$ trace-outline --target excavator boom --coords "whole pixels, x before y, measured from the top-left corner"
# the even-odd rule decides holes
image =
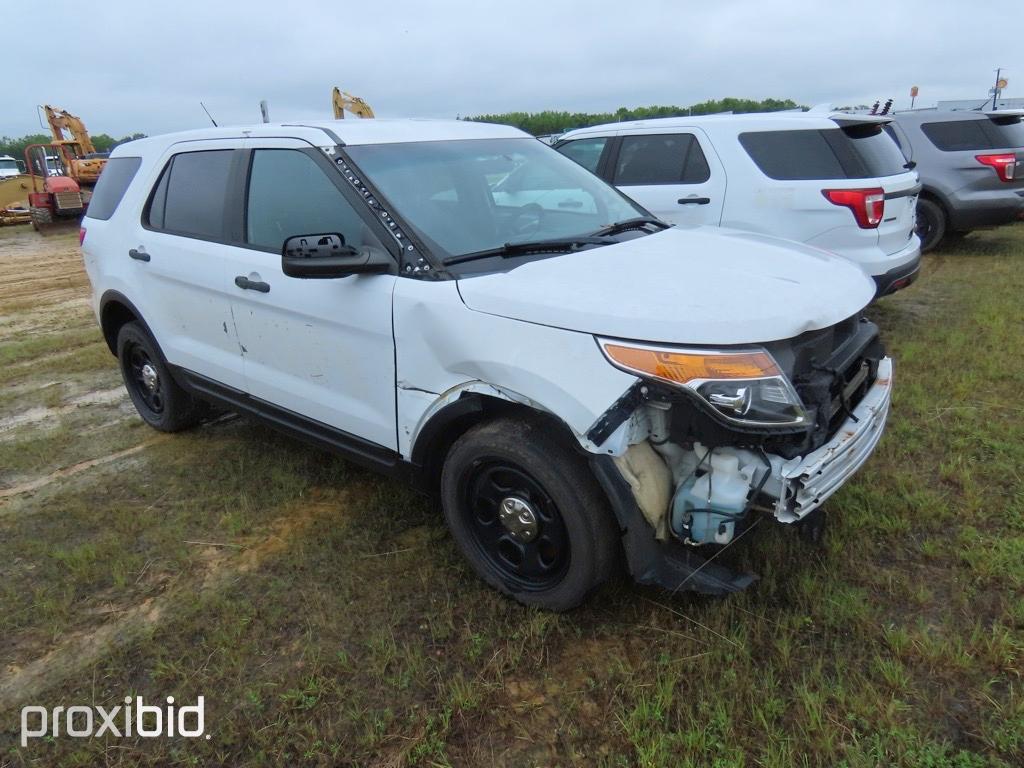
[[[340,90],[338,87],[334,87],[332,93],[332,105],[335,119],[344,119],[344,113],[346,110],[360,118],[366,119],[374,117],[374,113],[371,107],[362,99]]]
[[[95,185],[106,163],[106,155],[97,156],[96,148],[82,120],[66,111],[49,105],[44,105],[43,110],[57,146],[66,166],[67,173],[82,186],[91,187]]]
[[[68,142],[73,142],[77,144],[81,155],[96,153],[95,147],[84,124],[81,119],[63,110],[45,104],[43,108],[55,141],[59,143]]]

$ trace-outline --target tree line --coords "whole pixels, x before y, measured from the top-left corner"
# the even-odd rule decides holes
[[[50,134],[34,134],[16,138],[4,136],[0,140],[0,155],[9,155],[17,160],[24,160],[24,149],[31,144],[49,144],[54,140]],[[146,138],[145,134],[136,133],[117,139],[106,134],[91,134],[91,138],[95,146],[97,152],[108,152],[118,145],[135,139]]]
[[[548,110],[534,113],[524,112],[514,112],[481,115],[464,118],[468,120],[512,125],[534,135],[558,134],[572,129],[605,123],[657,118],[712,114],[724,112],[744,113],[765,112],[806,108],[789,99],[770,99],[759,100],[732,98],[714,99],[684,107],[678,106],[649,106],[630,109],[623,106],[614,112],[600,113],[591,113]]]

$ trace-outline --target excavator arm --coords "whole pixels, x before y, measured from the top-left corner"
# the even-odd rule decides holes
[[[82,120],[64,110],[45,104],[43,110],[54,138],[54,142],[66,166],[66,171],[80,186],[91,187],[95,185],[106,163],[105,155],[94,157],[96,149]]]
[[[96,152],[95,147],[84,124],[81,119],[63,110],[45,104],[43,108],[55,141],[59,143],[70,142],[77,144],[81,155],[88,155]]]
[[[366,119],[375,117],[372,108],[362,99],[340,90],[338,87],[334,87],[332,93],[332,104],[335,119],[344,119],[344,113],[346,110],[360,118]]]

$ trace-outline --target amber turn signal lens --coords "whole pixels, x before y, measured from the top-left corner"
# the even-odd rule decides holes
[[[780,370],[770,355],[762,351],[714,354],[673,352],[632,347],[606,343],[603,348],[609,359],[622,368],[641,374],[680,384],[685,384],[694,380],[754,379],[782,375]]]

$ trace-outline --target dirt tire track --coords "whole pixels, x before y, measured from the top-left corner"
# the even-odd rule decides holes
[[[0,490],[0,514],[2,514],[6,499],[23,494],[33,492],[53,482],[71,477],[87,470],[131,456],[145,449],[168,439],[163,436],[157,436],[135,446],[101,457],[80,462],[69,467],[59,469],[49,474],[10,488]]]
[[[175,614],[175,605],[188,604],[182,597],[186,593],[194,598],[197,586],[200,594],[225,588],[238,577],[255,571],[266,558],[286,548],[294,538],[307,530],[320,517],[335,513],[338,505],[345,500],[344,496],[325,502],[312,501],[288,506],[270,525],[270,533],[263,538],[254,539],[240,551],[209,547],[202,553],[207,557],[191,576],[157,597],[151,597],[121,612],[118,617],[89,632],[70,632],[60,644],[24,666],[11,666],[0,675],[0,712],[17,708],[25,701],[37,701],[42,694],[104,658],[111,651],[134,642],[139,636]]]

